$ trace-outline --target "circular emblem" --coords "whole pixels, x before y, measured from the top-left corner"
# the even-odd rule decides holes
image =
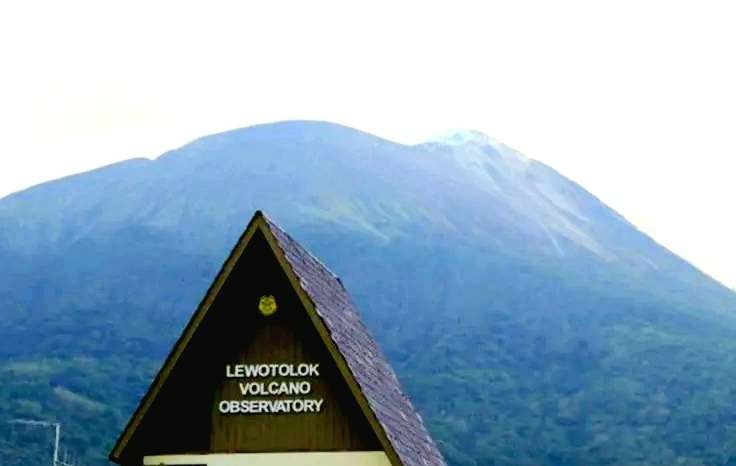
[[[270,295],[265,295],[260,298],[258,306],[260,312],[265,316],[269,316],[275,313],[277,309],[277,305],[274,296]]]

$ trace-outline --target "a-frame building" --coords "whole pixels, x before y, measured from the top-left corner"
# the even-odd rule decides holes
[[[406,466],[444,466],[445,462],[380,349],[366,329],[340,280],[261,212],[256,212],[110,453],[111,460],[124,466],[158,465],[261,466],[305,465]]]

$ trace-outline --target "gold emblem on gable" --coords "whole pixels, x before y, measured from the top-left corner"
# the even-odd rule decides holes
[[[274,296],[270,295],[265,295],[260,298],[258,306],[260,312],[265,316],[269,316],[275,313],[277,309],[277,305]]]

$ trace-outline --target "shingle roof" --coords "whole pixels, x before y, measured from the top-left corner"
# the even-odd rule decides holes
[[[264,214],[264,219],[297,278],[301,287],[311,300],[317,313],[328,330],[332,340],[343,357],[392,446],[405,466],[446,466],[445,462],[435,443],[428,433],[421,418],[402,389],[396,375],[362,321],[341,281],[318,260],[300,245]]]

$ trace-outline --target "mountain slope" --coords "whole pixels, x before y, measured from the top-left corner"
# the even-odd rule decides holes
[[[132,160],[31,188],[0,200],[0,317],[1,417],[60,417],[68,427],[71,443],[91,461],[99,461],[253,211],[262,208],[341,276],[453,464],[675,464],[725,464],[736,456],[736,444],[729,444],[736,422],[733,354],[736,349],[736,296],[634,228],[630,223],[575,183],[481,134],[460,134],[414,146],[399,145],[343,126],[317,122],[289,122],[257,126],[206,137],[152,160]],[[14,452],[10,441],[0,444],[0,462],[11,464]]]

